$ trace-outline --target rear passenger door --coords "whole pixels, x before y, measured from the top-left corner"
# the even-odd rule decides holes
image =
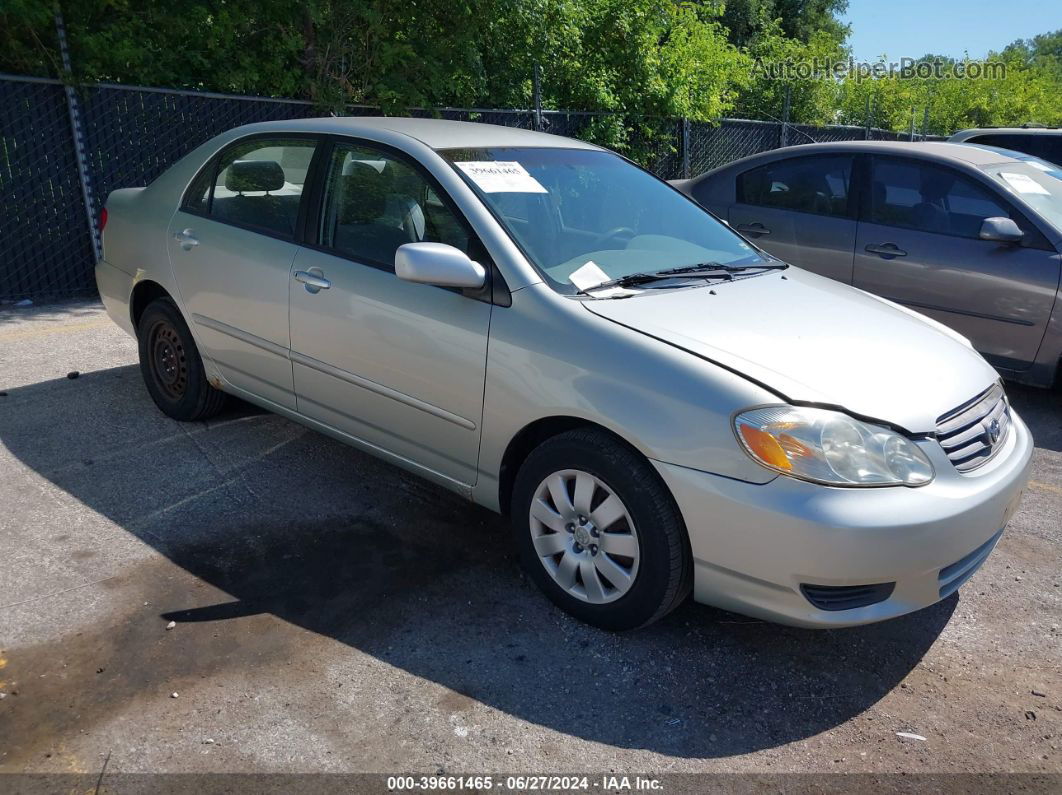
[[[295,242],[302,212],[303,190],[317,143],[311,136],[255,137],[234,142],[221,152],[196,177],[170,223],[168,238],[169,256],[188,319],[203,353],[212,359],[229,385],[281,406],[295,409],[292,372],[289,359],[288,292],[289,273],[298,247]]]
[[[996,190],[950,166],[917,159],[877,156],[870,159],[870,186],[859,226],[853,285],[920,311],[962,333],[993,365],[1016,370],[1026,369],[1035,357],[1050,317],[1059,278],[1059,256],[1039,231]],[[982,222],[989,217],[1011,217],[1026,234],[1018,245],[979,239]]]
[[[851,195],[854,156],[845,154],[797,156],[771,162],[738,174],[735,186],[735,203],[728,212],[730,225],[772,254],[787,262],[842,282],[851,282],[853,252],[856,232],[855,205]]]

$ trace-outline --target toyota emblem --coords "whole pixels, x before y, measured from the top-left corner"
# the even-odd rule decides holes
[[[990,444],[994,445],[999,439],[1001,432],[1001,427],[998,419],[993,419],[987,429],[988,437]]]

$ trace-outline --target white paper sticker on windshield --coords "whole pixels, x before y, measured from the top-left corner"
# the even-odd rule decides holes
[[[580,290],[584,291],[590,289],[611,279],[594,261],[589,261],[569,275],[569,281]]]
[[[1000,177],[1006,181],[1013,189],[1022,194],[1031,194],[1050,195],[1049,191],[1026,174],[1015,173],[1011,172],[1000,172]]]
[[[473,161],[454,163],[481,189],[487,193],[511,192],[516,193],[549,193],[518,161]]]

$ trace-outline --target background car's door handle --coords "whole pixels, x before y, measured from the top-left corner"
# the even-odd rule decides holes
[[[294,276],[295,280],[304,284],[308,292],[316,294],[319,290],[331,288],[331,282],[322,276],[305,271],[295,271]]]
[[[882,244],[869,244],[865,246],[865,252],[876,254],[886,258],[907,256],[907,252],[901,249],[893,243],[884,243]]]
[[[200,244],[199,243],[198,239],[194,236],[193,229],[189,228],[182,231],[175,233],[174,238],[181,246],[186,251]]]
[[[756,222],[751,224],[740,224],[735,227],[737,231],[746,234],[756,236],[770,235],[770,230],[760,223]]]

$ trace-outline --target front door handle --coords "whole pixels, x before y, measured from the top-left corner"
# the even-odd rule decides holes
[[[181,248],[187,251],[196,246],[199,245],[199,240],[195,237],[192,229],[189,228],[182,231],[175,233],[174,238],[181,246]]]
[[[884,258],[889,259],[896,257],[906,256],[907,252],[901,249],[896,245],[892,243],[884,243],[880,244],[869,244],[865,246],[865,251],[869,253],[876,254]]]
[[[321,275],[305,271],[295,271],[294,276],[295,280],[305,285],[305,289],[312,294],[315,294],[321,290],[329,289],[332,283]]]
[[[758,222],[748,224],[739,224],[736,228],[736,230],[744,234],[755,236],[762,236],[770,234],[770,230],[762,224]]]

